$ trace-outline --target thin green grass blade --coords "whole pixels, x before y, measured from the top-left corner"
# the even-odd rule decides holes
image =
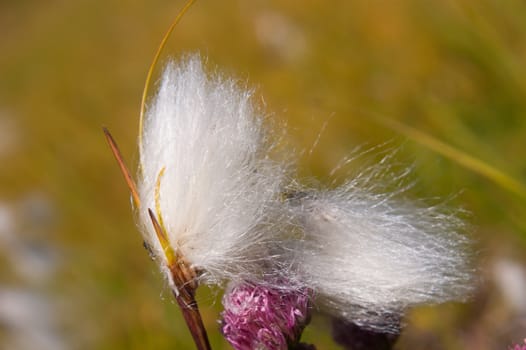
[[[487,163],[437,139],[434,137],[403,123],[377,115],[373,115],[373,120],[378,123],[395,131],[424,146],[434,151],[468,169],[486,178],[504,189],[526,200],[526,186],[522,183],[505,173]]]

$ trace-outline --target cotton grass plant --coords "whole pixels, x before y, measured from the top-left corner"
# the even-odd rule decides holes
[[[132,178],[109,131],[105,129],[105,134],[129,185],[139,218],[139,225],[146,243],[166,278],[181,308],[199,349],[206,349],[210,347],[195,299],[195,291],[199,283],[220,284],[227,280],[250,280],[265,284],[272,280],[262,277],[279,272],[273,271],[273,247],[283,227],[278,224],[285,221],[280,206],[280,193],[285,177],[285,166],[269,159],[271,145],[263,126],[263,118],[251,104],[251,91],[239,88],[234,80],[206,73],[199,55],[189,56],[177,63],[171,62],[164,69],[159,89],[147,107],[145,102],[150,78],[163,46],[170,32],[192,2],[189,2],[177,18],[163,40],[148,74],[141,111],[139,143],[139,169],[136,183]]]
[[[252,92],[235,81],[207,68],[198,53],[170,61],[163,70],[158,88],[151,100],[147,100],[150,82],[161,52],[171,32],[193,1],[189,1],[173,23],[160,45],[147,76],[141,109],[139,140],[139,165],[136,180],[131,176],[109,131],[105,129],[105,134],[130,189],[143,238],[164,275],[181,309],[198,349],[211,349],[195,298],[198,284],[221,285],[230,284],[223,300],[224,306],[222,329],[227,340],[237,349],[263,349],[312,348],[299,342],[302,331],[310,318],[310,306],[362,327],[385,333],[398,333],[400,320],[407,308],[416,305],[464,299],[472,290],[472,277],[466,253],[467,241],[461,234],[462,220],[440,208],[400,199],[401,190],[385,191],[382,184],[393,179],[380,176],[389,169],[388,159],[352,178],[338,189],[319,189],[300,186],[291,174],[289,162],[272,160],[271,155],[274,144],[262,113],[251,101]],[[394,178],[405,179],[405,172]]]
[[[449,209],[442,203],[431,205],[425,202],[404,198],[404,194],[411,186],[409,169],[396,171],[391,164],[395,153],[389,152],[375,164],[353,174],[341,185],[335,188],[302,189],[288,201],[292,214],[304,234],[304,238],[293,242],[297,278],[314,291],[317,305],[328,314],[376,332],[397,334],[400,330],[400,321],[407,309],[415,305],[434,304],[454,300],[464,300],[474,291],[474,270],[470,262],[471,242],[464,234],[465,225],[459,212]]]

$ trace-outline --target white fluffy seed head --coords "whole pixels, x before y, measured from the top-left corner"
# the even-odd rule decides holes
[[[251,91],[239,88],[237,82],[219,75],[206,73],[198,55],[186,57],[178,63],[170,62],[164,70],[158,91],[148,108],[144,121],[140,152],[140,164],[138,190],[141,202],[140,219],[146,242],[152,246],[154,254],[160,259],[161,267],[165,266],[164,256],[147,213],[147,207],[156,211],[156,192],[160,195],[158,201],[163,223],[172,248],[179,253],[195,268],[204,272],[201,279],[210,283],[218,283],[225,279],[253,278],[268,255],[269,242],[274,240],[279,231],[273,224],[280,221],[276,216],[281,215],[277,205],[284,176],[284,167],[268,158],[268,154],[271,144],[264,129],[262,116],[251,103]],[[160,184],[157,191],[157,180]]]
[[[402,200],[407,172],[395,172],[390,167],[391,155],[363,171],[339,188],[331,190],[302,189],[290,195],[290,200],[283,201],[281,193],[287,179],[286,166],[269,159],[269,151],[273,147],[263,125],[263,117],[251,103],[251,91],[240,89],[235,81],[206,73],[198,56],[191,56],[176,63],[170,62],[163,72],[159,89],[149,106],[144,120],[140,146],[140,169],[137,184],[141,204],[139,218],[144,236],[170,281],[164,253],[153,228],[146,209],[151,208],[161,219],[171,247],[201,273],[201,281],[215,284],[227,280],[248,280],[258,283],[270,283],[284,276],[292,284],[281,288],[311,288],[317,296],[317,304],[332,314],[365,327],[385,332],[397,332],[399,319],[407,308],[415,305],[465,299],[473,290],[473,274],[469,264],[469,241],[462,235],[463,221],[440,206],[427,206],[418,202]],[[298,236],[291,240],[284,234],[288,229]]]
[[[383,332],[398,332],[400,318],[408,307],[423,304],[431,304],[454,300],[464,300],[473,291],[474,279],[469,256],[470,241],[461,233],[465,225],[456,213],[447,212],[444,205],[428,206],[413,201],[400,199],[402,190],[380,193],[376,190],[406,183],[404,174],[392,173],[384,161],[360,174],[337,189],[314,191],[306,190],[288,202],[305,235],[304,239],[295,243],[296,264],[300,281],[313,289],[317,297],[317,304],[328,313],[367,328]]]

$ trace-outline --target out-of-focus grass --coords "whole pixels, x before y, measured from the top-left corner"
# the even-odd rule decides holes
[[[450,201],[452,206],[462,205],[472,213],[473,235],[480,243],[481,276],[487,279],[472,304],[443,306],[412,311],[408,328],[400,342],[400,348],[459,349],[503,349],[518,337],[526,337],[526,329],[517,314],[492,280],[492,262],[509,257],[525,266],[526,214],[524,198],[453,160],[372,121],[371,113],[405,124],[499,170],[523,186],[526,181],[526,4],[520,0],[397,1],[372,1],[308,2],[213,1],[199,0],[181,22],[167,48],[172,55],[199,50],[213,64],[257,88],[273,118],[286,124],[291,143],[298,149],[310,149],[325,124],[317,146],[300,160],[302,175],[315,176],[328,183],[328,172],[357,145],[372,145],[393,139],[404,144],[399,161],[415,164],[416,185],[411,194],[417,197],[445,196],[462,191]],[[148,65],[165,29],[183,3],[170,1],[22,1],[0,2],[0,138],[11,137],[9,147],[0,145],[0,198],[11,202],[32,192],[43,193],[56,208],[57,224],[42,238],[61,252],[61,270],[50,284],[40,288],[61,304],[62,334],[80,349],[191,349],[191,341],[174,302],[143,248],[129,209],[129,195],[99,128],[106,124],[118,140],[126,158],[134,161],[140,97]],[[202,290],[199,297],[214,349],[229,349],[217,330],[220,291]],[[323,349],[333,348],[323,319],[316,319],[307,336]],[[5,266],[0,284],[19,283]]]

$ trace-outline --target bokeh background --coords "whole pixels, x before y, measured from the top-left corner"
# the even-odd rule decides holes
[[[255,88],[257,102],[265,105],[270,118],[285,126],[287,143],[303,155],[298,163],[302,176],[330,183],[329,172],[357,146],[371,146],[388,141],[401,146],[396,161],[413,166],[416,184],[408,195],[420,198],[448,197],[450,205],[462,207],[470,212],[471,234],[477,241],[481,286],[470,303],[423,307],[408,313],[408,325],[398,344],[399,349],[504,349],[526,337],[526,12],[526,2],[518,0],[289,1],[199,0],[181,21],[165,52],[176,57],[187,51],[200,51],[215,66]],[[0,1],[0,349],[192,349],[192,344],[179,312],[156,267],[145,252],[130,209],[127,189],[104,139],[100,126],[109,126],[130,163],[135,164],[139,106],[147,69],[164,32],[184,2],[161,0],[85,0]],[[230,349],[217,330],[221,290],[200,289],[199,300],[214,349]],[[327,320],[318,315],[304,336],[322,349],[334,349]],[[393,121],[414,129],[409,133]]]

